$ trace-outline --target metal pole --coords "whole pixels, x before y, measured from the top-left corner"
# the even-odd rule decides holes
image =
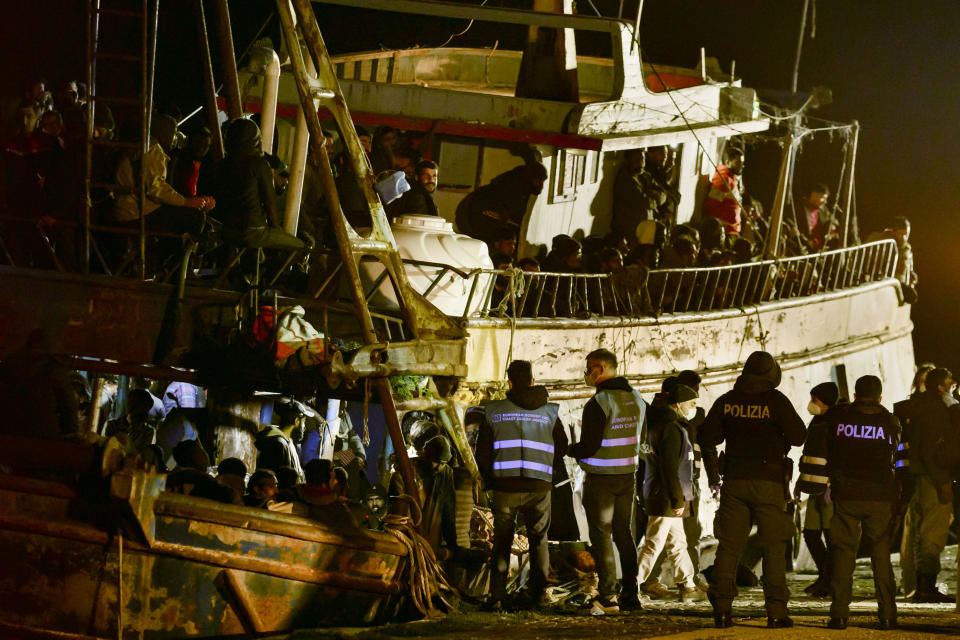
[[[91,246],[90,230],[92,201],[91,190],[93,159],[93,142],[95,127],[95,117],[96,101],[88,98],[96,94],[94,85],[96,58],[95,54],[99,30],[99,12],[100,4],[99,0],[88,0],[87,5],[86,38],[86,81],[88,89],[86,145],[84,163],[84,209],[83,272],[89,275]]]
[[[146,198],[145,162],[150,144],[150,117],[151,105],[149,98],[148,42],[149,38],[149,0],[143,0],[141,26],[142,30],[141,47],[141,150],[139,161],[140,176],[139,185],[139,240],[138,247],[139,275],[141,280],[146,280],[146,239],[145,218],[144,214]]]
[[[243,111],[240,93],[240,88],[228,5],[227,0],[214,0],[214,6],[217,16],[218,39],[220,47],[223,76],[223,83],[227,105],[227,114],[230,121],[242,116]]]
[[[221,160],[224,156],[222,133],[219,123],[217,102],[216,97],[217,92],[214,78],[207,25],[203,0],[197,0],[193,2],[196,18],[204,86],[204,97],[207,121],[207,125],[212,135],[212,145],[211,152],[214,160]]]
[[[851,123],[851,137],[848,143],[847,154],[847,161],[849,165],[849,173],[845,187],[843,214],[844,218],[844,225],[842,239],[842,246],[847,247],[848,243],[852,211],[852,204],[854,188],[855,168],[860,125],[856,120]]]
[[[785,206],[789,189],[790,178],[793,162],[793,155],[795,150],[794,137],[792,131],[786,136],[778,181],[770,223],[764,249],[764,259],[775,259],[778,253],[780,234]]]
[[[310,134],[311,149],[320,163],[319,175],[344,266],[347,271],[347,281],[352,288],[351,293],[355,309],[360,319],[366,345],[379,342],[369,310],[365,304],[358,265],[354,256],[350,233],[340,204],[329,158],[324,149],[325,142],[319,120],[312,98],[316,94],[310,86],[302,51],[299,46],[290,46],[289,51],[300,98],[300,105],[304,113]],[[376,377],[373,381],[382,403],[388,429],[395,449],[397,464],[406,489],[419,507],[417,486],[396,412],[389,380],[385,377]],[[298,43],[297,33],[289,0],[277,0],[278,13],[288,43]],[[355,168],[362,167],[357,174],[365,177],[368,172],[367,161],[359,146],[359,139],[354,135],[345,135],[345,142]],[[318,57],[318,63],[322,66],[327,55],[318,29],[305,32],[305,38]],[[313,18],[312,5],[308,1],[295,3],[300,25],[304,29],[305,17]],[[341,95],[336,108],[346,111]]]
[[[796,98],[798,91],[798,84],[799,70],[807,16],[809,4],[809,0],[803,0],[803,6],[799,32],[798,36],[794,67],[792,79],[792,94],[794,98],[794,107],[796,107]]]

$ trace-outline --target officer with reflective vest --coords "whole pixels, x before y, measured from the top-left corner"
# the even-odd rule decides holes
[[[493,490],[494,539],[491,563],[491,596],[484,608],[497,611],[505,606],[506,584],[518,513],[523,516],[530,548],[530,576],[525,600],[527,605],[534,606],[543,601],[549,567],[547,536],[551,519],[551,495],[554,465],[562,462],[568,443],[563,426],[558,417],[558,404],[548,402],[546,387],[533,385],[532,367],[528,361],[512,361],[506,371],[510,388],[506,398],[486,404],[479,429],[476,450],[477,463],[487,486]]]
[[[788,590],[786,584],[785,542],[793,532],[792,517],[785,511],[791,465],[787,455],[791,447],[803,444],[806,436],[805,425],[787,397],[776,389],[781,380],[781,369],[768,352],[758,351],[750,355],[733,389],[715,401],[697,435],[703,448],[726,443],[721,497],[714,528],[719,543],[708,593],[714,610],[714,623],[719,628],[732,627],[731,607],[736,594],[735,578],[739,559],[753,523],[757,524],[759,541],[763,555],[763,584],[769,628],[791,627],[793,623],[787,614]]]
[[[803,539],[818,570],[818,579],[806,587],[805,592],[820,599],[829,595],[830,574],[829,535],[834,507],[828,492],[829,480],[826,468],[827,460],[821,451],[816,450],[817,442],[822,442],[831,424],[829,417],[839,401],[839,387],[832,381],[818,384],[811,389],[808,411],[813,417],[808,426],[808,435],[799,464],[800,475],[793,495],[798,499],[800,491],[810,495],[806,505],[803,523]]]
[[[598,596],[591,604],[591,614],[596,615],[612,614],[624,610],[639,610],[641,606],[638,596],[637,571],[637,550],[633,532],[636,496],[636,474],[647,405],[625,378],[617,375],[617,359],[613,353],[605,349],[596,349],[586,357],[585,383],[596,388],[596,394],[583,408],[580,441],[571,446],[569,455],[577,459],[585,474],[583,489],[583,504],[587,519],[591,549],[598,571]],[[615,543],[622,572],[622,587],[618,598],[616,582],[616,564],[613,547]]]
[[[894,475],[894,456],[900,439],[900,424],[896,417],[880,405],[882,386],[880,379],[868,374],[856,380],[854,402],[827,414],[830,426],[825,434],[825,442],[813,441],[813,453],[821,453],[827,460],[834,513],[831,531],[832,570],[831,583],[833,597],[828,628],[843,629],[847,626],[852,588],[852,578],[862,532],[870,553],[881,629],[896,628],[895,579],[890,558],[890,541],[901,502],[900,489]],[[822,437],[819,431],[811,437]]]

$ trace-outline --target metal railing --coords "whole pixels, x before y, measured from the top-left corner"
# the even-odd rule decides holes
[[[800,256],[725,266],[650,270],[632,267],[616,274],[587,274],[478,269],[463,273],[449,267],[441,269],[421,293],[429,299],[439,280],[454,273],[469,281],[469,293],[459,314],[463,319],[481,317],[577,318],[600,317],[638,317],[672,313],[700,312],[739,308],[769,302],[809,296],[851,288],[893,277],[897,259],[897,246],[894,240],[882,240],[852,247]]]
[[[564,273],[482,269],[468,270],[430,261],[404,260],[409,267],[434,270],[427,281],[420,277],[418,292],[430,301],[442,283],[458,278],[466,294],[454,312],[448,307],[445,313],[465,319],[479,317],[561,318],[640,317],[671,313],[701,312],[735,308],[841,290],[893,277],[897,259],[897,246],[894,240],[882,240],[857,246],[802,256],[715,267],[645,270],[634,266],[616,274]],[[37,220],[0,215],[0,248],[0,264],[19,267],[15,249],[30,243],[47,268],[62,272],[83,272],[76,260],[64,260],[60,245],[67,236],[79,234],[78,224],[58,222],[52,227],[39,226]],[[91,225],[95,270],[107,276],[136,278],[135,229]],[[230,278],[242,270],[240,253],[231,256],[218,247],[209,251],[199,251],[192,255],[186,279],[196,285],[250,291],[251,283],[231,282]],[[318,288],[292,295],[330,302],[338,301],[342,274],[334,250],[316,246],[314,256],[327,252],[333,258]],[[304,255],[306,251],[280,252],[287,258],[269,272],[258,276],[253,289],[275,287],[295,257]],[[166,264],[152,275],[155,282],[170,282],[180,266],[180,252],[175,249]],[[391,338],[403,333],[393,309],[384,309],[382,332]],[[363,287],[368,303],[389,277],[385,271]],[[170,241],[186,240],[170,233],[150,233],[147,238]],[[113,253],[101,249],[102,243],[114,243]],[[264,259],[256,257],[257,268]]]

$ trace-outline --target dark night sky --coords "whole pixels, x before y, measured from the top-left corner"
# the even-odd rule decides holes
[[[960,36],[960,3],[955,0],[895,1],[820,0],[816,5],[816,37],[805,39],[799,86],[802,92],[820,84],[833,89],[833,103],[818,115],[838,121],[860,120],[862,127],[857,169],[857,208],[864,235],[883,227],[894,215],[907,215],[914,221],[913,240],[920,279],[920,300],[913,312],[918,360],[935,359],[958,370],[960,339],[953,331],[954,302],[960,295],[960,281],[952,276],[960,233],[949,219],[960,198],[960,169],[954,160],[960,120]],[[773,89],[789,88],[802,0],[738,0],[734,2],[646,0],[640,39],[645,53],[655,63],[695,66],[702,45],[727,70],[734,59],[745,86]],[[7,61],[2,98],[9,101],[32,74],[43,74],[53,81],[82,74],[82,2],[61,0],[0,0],[7,18],[0,25],[0,46]],[[415,45],[435,46],[466,25],[466,21],[424,20],[367,12],[362,20],[339,8],[315,5],[327,43],[332,52]],[[176,101],[185,113],[199,103],[199,78],[186,62],[195,55],[192,15],[186,0],[167,0],[162,11],[157,98]],[[272,2],[232,2],[238,52],[269,13]],[[452,44],[489,47],[499,37],[501,47],[519,48],[522,31],[478,24]],[[834,163],[811,144],[800,160],[800,173],[808,180],[837,184]],[[769,206],[763,168],[749,166],[744,177]],[[604,13],[615,12],[620,0],[593,0]],[[588,0],[578,0],[581,12],[592,12]],[[509,4],[508,0],[490,0],[490,4]]]

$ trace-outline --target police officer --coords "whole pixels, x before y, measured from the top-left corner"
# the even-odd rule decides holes
[[[640,610],[637,579],[638,565],[636,544],[633,536],[636,493],[636,473],[640,450],[641,434],[646,412],[646,404],[624,377],[617,376],[617,357],[607,349],[597,349],[586,357],[585,383],[598,389],[595,395],[583,408],[580,441],[571,446],[569,455],[577,459],[585,474],[583,489],[583,504],[587,519],[591,549],[598,571],[598,596],[591,604],[591,615],[615,614],[622,610]],[[622,586],[618,601],[616,585],[616,567],[613,544],[617,547],[622,573]]]
[[[708,593],[714,610],[714,623],[719,628],[732,627],[731,608],[736,593],[735,578],[739,558],[753,522],[757,523],[763,555],[763,584],[769,628],[791,627],[794,623],[787,615],[786,557],[785,543],[792,529],[791,517],[786,512],[787,483],[790,472],[787,455],[790,447],[802,445],[807,434],[803,422],[786,396],[775,389],[781,381],[781,368],[769,353],[758,351],[750,355],[732,390],[721,396],[713,405],[699,431],[700,447],[712,447],[726,441],[721,499],[714,526],[719,543]]]
[[[547,536],[551,519],[551,495],[554,463],[563,459],[568,443],[563,426],[558,417],[558,404],[548,402],[546,387],[535,386],[530,362],[517,360],[510,363],[507,372],[510,389],[505,399],[487,403],[479,429],[476,450],[478,466],[487,484],[493,491],[494,540],[491,563],[491,596],[484,608],[490,610],[503,609],[517,514],[523,515],[530,549],[531,567],[526,600],[530,606],[543,602],[549,566]]]
[[[839,388],[833,381],[818,384],[811,389],[808,411],[813,417],[808,427],[808,436],[799,465],[800,474],[794,494],[798,499],[800,492],[809,494],[803,522],[803,539],[818,570],[818,579],[805,588],[805,592],[813,597],[822,598],[829,595],[830,574],[829,535],[834,508],[827,491],[829,478],[826,469],[827,459],[818,448],[831,424],[828,416],[839,400]]]
[[[832,569],[831,584],[833,596],[829,629],[844,629],[847,625],[852,586],[852,578],[862,531],[870,553],[881,629],[896,628],[895,580],[890,557],[890,539],[894,523],[893,514],[900,508],[899,488],[894,475],[894,454],[899,443],[900,425],[896,417],[880,405],[882,386],[880,379],[869,374],[856,380],[854,403],[829,413],[830,429],[826,432],[825,446],[815,447],[827,458],[834,512],[831,530]]]

